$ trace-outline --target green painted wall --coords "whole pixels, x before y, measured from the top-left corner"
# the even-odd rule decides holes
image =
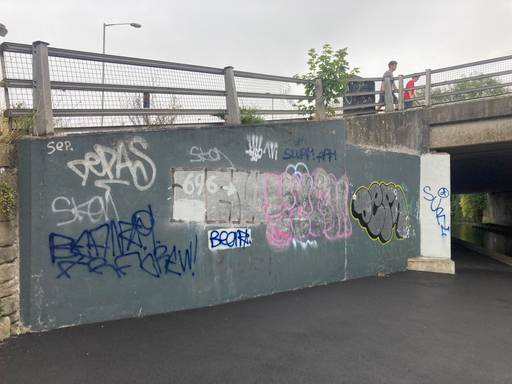
[[[369,275],[405,270],[407,258],[419,255],[418,205],[419,185],[419,156],[372,151],[346,144],[343,121],[232,127],[217,127],[92,134],[47,138],[27,138],[18,143],[18,164],[20,197],[21,293],[21,314],[24,325],[36,330],[194,308]]]

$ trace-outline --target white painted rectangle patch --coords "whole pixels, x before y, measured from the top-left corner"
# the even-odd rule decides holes
[[[245,248],[251,246],[252,240],[251,229],[246,227],[240,228],[222,228],[208,231],[208,246],[211,251],[231,249],[238,248]]]
[[[192,222],[204,222],[205,218],[205,214],[206,208],[204,201],[188,199],[175,199],[173,206],[173,220],[179,221]]]

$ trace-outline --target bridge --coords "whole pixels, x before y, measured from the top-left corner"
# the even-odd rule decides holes
[[[51,48],[44,41],[31,44],[5,43],[0,46],[2,75],[9,126],[29,134],[18,141],[16,162],[20,195],[21,323],[35,331],[64,326],[199,307],[308,286],[409,269],[455,273],[451,258],[449,197],[451,193],[490,192],[494,223],[510,225],[512,216],[506,208],[511,199],[512,121],[512,55],[387,79],[377,78],[352,78],[348,92],[331,114],[323,99],[322,79],[310,80],[240,71],[230,67],[218,68]],[[405,108],[404,81],[414,75],[421,75],[411,109]],[[241,124],[248,116],[253,123],[261,116],[260,124]],[[132,296],[123,294],[134,287],[138,288]],[[16,270],[10,258],[9,271]],[[173,292],[172,301],[164,292]]]

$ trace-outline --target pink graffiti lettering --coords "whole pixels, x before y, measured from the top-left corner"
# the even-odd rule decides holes
[[[352,228],[348,208],[349,184],[348,177],[343,175],[340,179],[321,168],[316,169],[310,174],[305,164],[299,163],[294,166],[288,166],[285,172],[280,174],[272,173],[263,174],[264,192],[264,199],[263,206],[267,240],[270,245],[277,248],[288,248],[292,242],[303,242],[322,237],[332,241],[350,237],[352,233]]]

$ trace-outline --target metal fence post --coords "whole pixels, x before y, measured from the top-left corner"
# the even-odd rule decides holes
[[[315,95],[315,119],[318,120],[325,120],[326,118],[326,110],[324,101],[323,90],[322,79],[315,79],[315,87],[314,91]]]
[[[146,92],[144,92],[143,95],[143,108],[146,109],[150,108],[150,93]]]
[[[426,68],[425,73],[425,106],[429,107],[432,105],[431,90],[431,70]]]
[[[46,136],[54,134],[54,126],[51,96],[48,56],[48,43],[40,41],[35,41],[32,45],[33,79],[34,84],[33,93],[33,102],[34,118],[32,130],[32,135],[37,136]]]
[[[1,76],[1,80],[6,80],[7,78],[6,70],[4,53],[3,48],[3,46],[4,45],[0,46],[0,60]],[[7,110],[11,109],[11,104],[10,102],[8,86],[4,84],[4,94],[5,106]],[[9,116],[8,121],[9,129],[12,129],[12,118],[10,117]]]
[[[402,111],[403,109],[404,111],[404,80],[403,75],[399,75],[399,94],[398,101],[399,101],[398,105],[398,109]]]
[[[234,72],[233,67],[229,66],[224,68],[224,73],[226,96],[226,100],[227,114],[225,120],[227,124],[241,124],[240,110],[238,100],[235,81]]]
[[[392,81],[390,77],[385,77],[384,80],[384,92],[385,106],[385,110],[386,112],[390,112],[394,110],[393,102],[393,98],[391,82]]]

